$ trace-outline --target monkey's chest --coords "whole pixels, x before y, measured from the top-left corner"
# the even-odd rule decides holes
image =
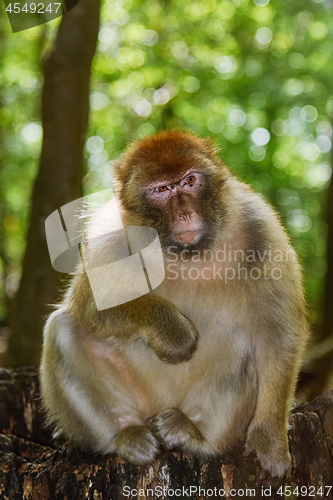
[[[241,294],[236,295],[232,289],[222,290],[209,287],[174,287],[169,282],[154,290],[154,295],[158,295],[173,303],[195,326],[199,334],[196,349],[190,359],[176,364],[170,364],[159,359],[155,352],[143,341],[131,343],[122,353],[125,365],[145,396],[147,412],[147,416],[171,407],[182,408],[185,412],[210,411],[222,412],[222,405],[235,407],[232,401],[239,399],[239,391],[246,391],[254,378],[250,338],[246,329],[246,313]]]
[[[225,312],[221,311],[214,315],[209,311],[203,311],[189,318],[196,326],[199,332],[198,344],[195,351],[189,360],[176,364],[169,364],[159,359],[153,350],[142,342],[132,344],[126,353],[127,363],[135,378],[140,383],[149,405],[147,413],[155,413],[167,408],[175,407],[180,408],[187,413],[196,413],[222,411],[220,407],[234,399],[239,389],[244,390],[253,376],[253,367],[251,361],[251,348],[246,336],[237,323],[227,322]]]

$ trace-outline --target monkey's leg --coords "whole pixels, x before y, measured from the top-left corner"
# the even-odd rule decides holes
[[[177,449],[190,454],[197,453],[208,455],[214,453],[214,450],[209,446],[196,426],[182,411],[176,408],[169,408],[148,419],[147,420],[147,424],[163,447],[168,450]]]
[[[75,323],[68,313],[66,309],[59,309],[50,315],[44,330],[44,344],[41,371],[41,386],[43,401],[48,413],[49,422],[55,424],[57,433],[65,436],[80,446],[102,454],[116,453],[134,463],[143,465],[153,463],[160,452],[160,444],[149,429],[145,425],[145,420],[140,409],[140,397],[145,402],[144,388],[138,382],[134,387],[134,391],[126,386],[131,374],[126,366],[106,342],[102,343],[81,335]],[[136,397],[132,393],[137,392]]]
[[[287,430],[289,413],[296,383],[300,357],[295,349],[294,353],[290,341],[289,351],[280,347],[275,349],[268,345],[263,337],[262,344],[257,348],[261,350],[257,355],[256,363],[258,380],[257,402],[254,417],[248,429],[244,455],[248,455],[251,451],[255,452],[260,463],[262,471],[259,480],[263,484],[273,485],[278,483],[289,473],[291,466],[291,460],[289,455]]]

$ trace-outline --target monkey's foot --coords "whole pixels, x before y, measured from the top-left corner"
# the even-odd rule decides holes
[[[153,463],[157,458],[161,451],[159,442],[158,441],[150,430],[143,426],[130,426],[123,429],[119,432],[115,439],[115,443],[117,454],[135,465],[147,465]]]
[[[194,424],[186,415],[176,408],[169,408],[146,420],[147,424],[164,448],[170,450],[175,448],[184,451],[192,453],[200,451],[200,448],[205,448],[205,443],[201,434]]]
[[[249,435],[245,446],[244,455],[248,456],[252,451],[256,453],[261,468],[261,472],[257,481],[258,484],[265,487],[272,486],[276,486],[282,482],[290,474],[291,468],[291,460],[288,448],[288,443],[282,440],[280,441],[274,436],[273,429],[269,435],[261,429],[253,429]]]
[[[257,452],[257,457],[259,461],[261,468],[261,472],[259,476],[257,481],[258,485],[265,487],[272,486],[273,487],[277,486],[283,482],[288,480],[291,472],[291,459],[289,455],[287,459],[283,460],[282,458],[271,455],[264,455]]]

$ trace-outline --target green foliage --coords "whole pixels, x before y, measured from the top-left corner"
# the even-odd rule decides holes
[[[332,131],[330,120],[333,116],[332,67],[333,0],[206,0],[202,1],[170,0],[106,0],[103,5],[98,48],[93,64],[89,137],[86,146],[87,170],[83,181],[86,194],[108,187],[112,182],[112,173],[109,162],[117,158],[130,140],[173,126],[184,127],[203,136],[210,134],[221,148],[221,156],[236,174],[249,183],[273,204],[279,213],[303,262],[311,319],[315,323],[320,321],[320,304],[326,267],[326,233],[325,214],[326,190],[331,175],[330,158]],[[55,21],[49,25],[13,35],[7,25],[2,34],[5,44],[0,81],[2,92],[2,105],[0,117],[2,150],[0,179],[5,215],[5,226],[0,259],[6,259],[8,270],[17,272],[23,249],[27,202],[32,180],[36,172],[40,143],[39,117],[41,78],[38,61],[45,39],[54,32]]]

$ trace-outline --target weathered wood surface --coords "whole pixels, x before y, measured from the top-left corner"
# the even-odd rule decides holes
[[[127,498],[168,499],[240,498],[273,499],[296,498],[333,500],[333,492],[328,490],[333,484],[333,390],[309,404],[301,405],[293,411],[290,420],[291,427],[289,437],[293,468],[291,481],[286,483],[294,491],[298,488],[298,494],[288,496],[288,489],[284,490],[286,495],[255,485],[260,471],[255,457],[243,457],[240,449],[232,456],[205,461],[176,452],[163,455],[160,460],[150,467],[136,467],[115,456],[101,457],[74,449],[67,445],[55,449],[48,431],[43,428],[43,416],[40,406],[37,371],[31,368],[15,370],[0,370],[0,461],[0,499],[17,500],[79,500],[84,499],[115,500]],[[131,488],[133,494],[127,495]]]

